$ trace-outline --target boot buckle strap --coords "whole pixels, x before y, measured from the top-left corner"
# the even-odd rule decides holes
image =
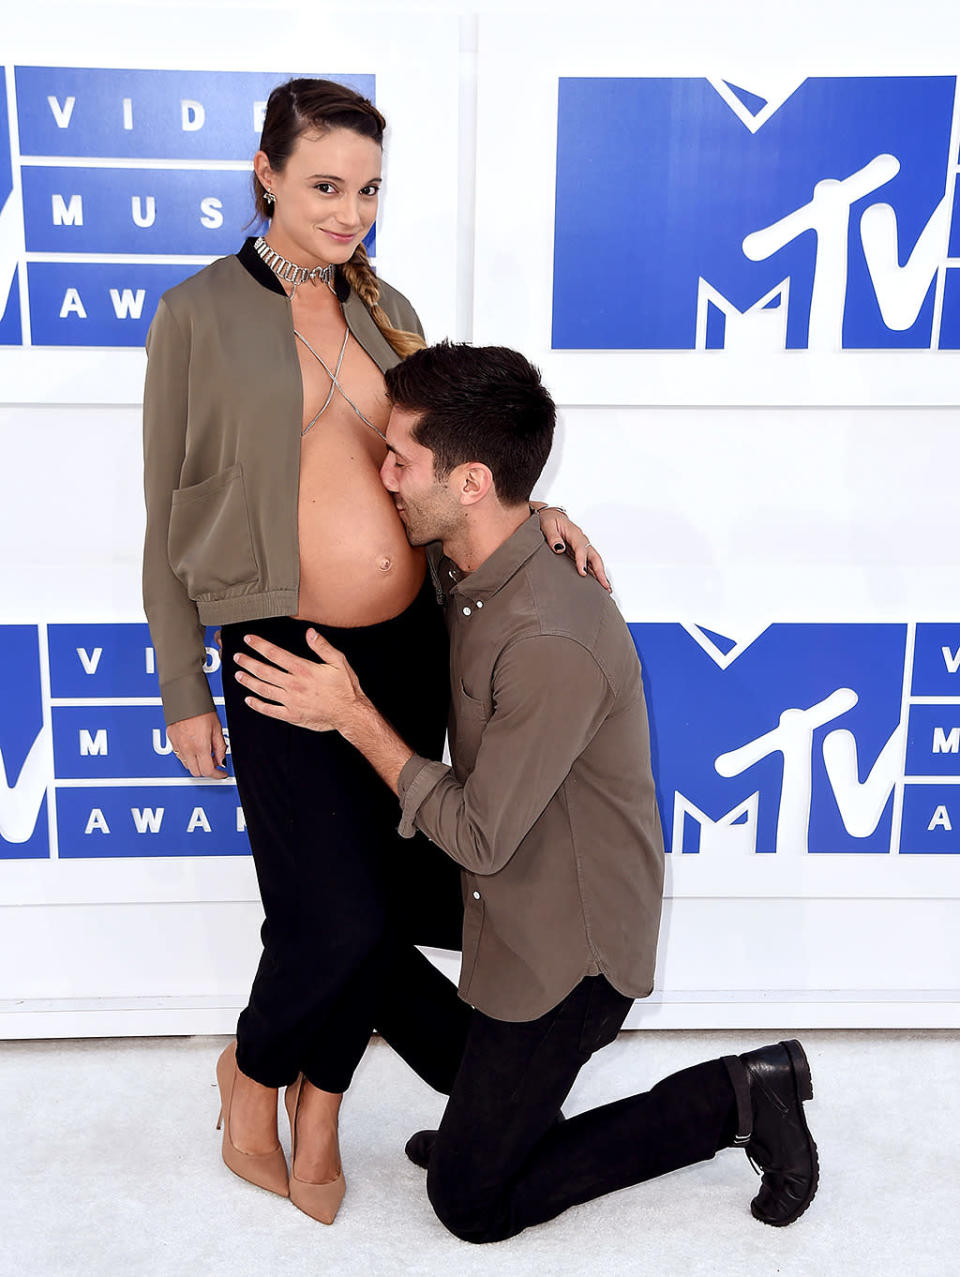
[[[745,1147],[752,1138],[752,1121],[753,1117],[749,1077],[746,1068],[737,1056],[722,1057],[722,1062],[727,1070],[735,1096],[737,1111],[737,1132],[733,1142],[736,1147]]]

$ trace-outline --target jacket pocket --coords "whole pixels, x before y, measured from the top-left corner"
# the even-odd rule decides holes
[[[168,555],[172,570],[184,584],[191,600],[216,597],[230,587],[255,581],[257,570],[243,481],[242,466],[237,463],[201,482],[173,492],[168,539]]]

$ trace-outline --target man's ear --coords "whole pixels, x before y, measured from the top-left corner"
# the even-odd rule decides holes
[[[495,490],[492,473],[488,467],[481,462],[465,463],[457,468],[451,477],[454,481],[453,489],[457,494],[462,505],[475,505]]]

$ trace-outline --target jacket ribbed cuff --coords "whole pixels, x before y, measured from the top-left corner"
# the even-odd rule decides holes
[[[398,795],[401,805],[401,819],[398,829],[400,836],[406,838],[412,838],[416,831],[415,821],[421,805],[436,786],[451,771],[447,765],[414,754],[403,767],[398,780]]]
[[[187,674],[160,687],[165,720],[168,727],[186,718],[212,712],[214,708],[212,695],[206,676],[201,672]]]

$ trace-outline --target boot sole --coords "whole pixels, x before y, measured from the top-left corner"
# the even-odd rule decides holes
[[[806,1197],[793,1213],[782,1219],[769,1219],[758,1213],[753,1203],[751,1203],[751,1212],[758,1221],[773,1227],[785,1227],[796,1221],[807,1210],[817,1191],[819,1182],[819,1163],[817,1147],[807,1125],[802,1102],[813,1100],[813,1088],[811,1072],[807,1058],[800,1042],[795,1039],[780,1043],[786,1050],[791,1063],[798,1109],[802,1126],[808,1140],[813,1170],[810,1189]]]

